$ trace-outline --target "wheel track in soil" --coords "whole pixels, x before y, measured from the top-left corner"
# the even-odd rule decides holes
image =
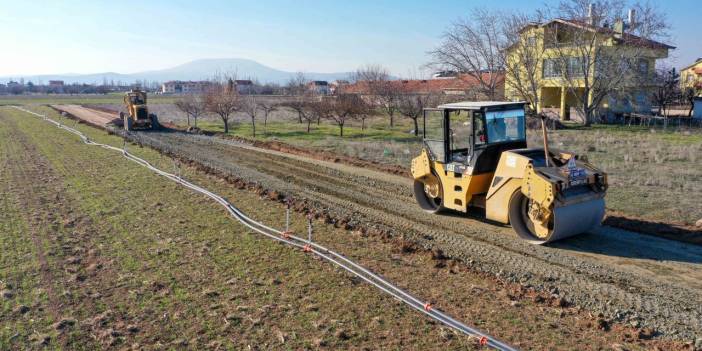
[[[319,188],[314,192],[314,196],[325,196],[330,201],[334,201],[335,198],[342,198],[350,200],[354,200],[352,204],[364,206],[362,208],[369,206],[377,208],[380,204],[372,201],[381,198],[386,198],[397,197],[398,193],[407,190],[397,188],[392,191],[383,188],[373,187],[367,185],[354,182],[350,184],[350,188],[340,188],[333,185],[334,181],[339,181],[337,175],[344,176],[340,171],[329,170],[332,175],[315,171],[307,167],[289,164],[289,160],[277,160],[277,157],[272,157],[269,162],[280,168],[295,169],[300,176],[292,176],[287,173],[276,172],[273,168],[267,167],[241,159],[241,165],[254,168],[260,172],[266,171],[271,175],[280,179],[285,179],[295,183],[303,189],[312,189]],[[405,220],[419,220],[420,218],[410,218],[406,215],[417,208],[413,202],[406,202],[399,204],[402,208],[399,210],[387,209],[389,214],[403,218]],[[426,226],[431,226],[436,217],[431,215],[429,218],[421,218],[421,222]],[[381,192],[383,196],[376,195],[371,198],[360,198],[358,194],[373,193]],[[500,246],[500,248],[517,253],[520,251],[513,250],[507,247]],[[413,201],[412,195],[404,194],[408,201]],[[442,228],[451,230],[452,228],[440,224]],[[312,179],[325,181],[325,183],[321,183],[310,180]],[[364,193],[357,193],[349,189],[355,189]],[[563,263],[557,264],[562,267],[566,267]],[[430,230],[429,227],[424,227],[425,231]],[[390,182],[383,185],[391,186]],[[549,261],[541,259],[544,263]],[[341,206],[342,204],[336,203]],[[485,242],[487,244],[493,244]]]
[[[362,198],[358,196],[367,193],[380,192],[389,197],[396,197],[399,192],[408,190],[397,188],[391,191],[354,182],[354,179],[345,179],[351,182],[349,187],[365,193],[359,193],[332,185],[339,181],[338,175],[344,176],[341,172],[327,169],[332,175],[315,171],[308,167],[292,165],[288,159],[276,157],[271,157],[268,161],[281,169],[286,168],[296,170],[301,176],[296,177],[286,173],[276,171],[272,168],[261,164],[258,158],[255,163],[244,159],[240,159],[240,165],[254,168],[261,173],[265,172],[277,178],[293,181],[303,189],[310,188],[319,188],[313,193],[334,196],[330,199],[341,197],[350,200],[354,200],[354,205],[370,206],[376,208],[383,205],[372,201],[384,197],[375,196]],[[401,217],[407,220],[420,220],[422,224],[431,226],[437,217],[432,215],[412,218],[406,214],[416,210],[416,205],[412,202],[401,203],[401,210],[386,209],[390,214]],[[499,245],[503,249],[519,253],[523,252]],[[327,184],[316,182],[309,179],[326,180]],[[407,201],[413,201],[412,194],[406,194]],[[462,224],[462,222],[447,218],[455,224]],[[451,230],[453,228],[438,223],[445,229]],[[543,262],[553,263],[541,258]],[[563,267],[567,267],[562,263],[558,264]],[[391,185],[389,182],[382,185]],[[475,234],[467,232],[463,234]],[[495,244],[483,241],[487,244]]]
[[[7,143],[10,157],[6,160],[5,171],[14,186],[8,192],[18,207],[24,210],[24,219],[27,226],[29,237],[34,247],[39,268],[40,285],[46,290],[48,303],[46,307],[54,321],[61,317],[61,302],[54,290],[55,277],[48,263],[43,241],[49,238],[43,238],[42,227],[48,225],[51,212],[42,206],[41,200],[34,195],[42,192],[37,190],[29,191],[38,187],[47,187],[43,180],[39,178],[41,165],[45,165],[45,160],[39,159],[29,162],[28,141],[9,120],[3,118],[1,122],[11,126]],[[30,215],[29,208],[39,212]]]
[[[202,142],[202,138],[176,133],[141,133],[141,138],[153,138],[168,145],[174,153],[205,164],[247,181],[254,181],[267,188],[312,201],[338,216],[362,217],[361,223],[381,223],[396,235],[403,235],[427,248],[439,247],[451,257],[476,262],[476,268],[501,275],[509,280],[522,282],[544,288],[557,287],[568,299],[591,308],[616,315],[616,309],[634,312],[660,330],[671,332],[680,328],[683,334],[699,333],[700,325],[690,321],[699,320],[700,310],[687,305],[691,301],[702,301],[701,291],[683,286],[673,286],[654,277],[633,276],[615,266],[604,266],[592,258],[572,256],[562,250],[556,251],[552,248],[534,246],[517,241],[508,229],[496,227],[476,220],[469,220],[453,217],[429,215],[412,206],[414,202],[398,184],[377,179],[349,177],[339,170],[325,167],[318,161],[307,162],[255,149],[216,142]]]

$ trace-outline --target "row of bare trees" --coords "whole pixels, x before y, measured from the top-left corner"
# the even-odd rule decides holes
[[[265,129],[269,115],[274,111],[285,109],[294,112],[299,123],[306,123],[306,132],[310,132],[313,124],[320,124],[323,120],[335,124],[339,129],[339,136],[344,137],[344,128],[351,122],[360,122],[362,131],[366,128],[366,119],[377,114],[379,110],[390,116],[399,115],[412,120],[414,126],[413,133],[418,136],[420,118],[424,108],[433,107],[445,101],[440,94],[426,93],[422,94],[403,92],[387,88],[381,93],[369,97],[358,94],[343,93],[333,96],[317,96],[306,94],[296,96],[284,102],[276,102],[252,95],[241,95],[229,84],[215,84],[202,95],[186,95],[175,102],[175,106],[187,116],[188,127],[192,118],[197,128],[197,120],[204,115],[211,115],[219,117],[223,124],[225,133],[229,132],[230,120],[238,113],[250,118],[253,138],[256,136],[256,122],[262,116]]]
[[[252,130],[252,136],[256,137],[256,120],[262,113],[265,129],[270,114],[278,109],[279,105],[254,95],[243,95],[239,94],[234,85],[231,78],[226,81],[213,84],[202,94],[189,94],[182,97],[175,102],[175,106],[187,116],[187,126],[191,125],[190,121],[193,119],[195,128],[197,128],[197,119],[202,116],[208,114],[217,116],[222,120],[225,134],[229,132],[229,121],[238,112],[242,113],[250,119]]]

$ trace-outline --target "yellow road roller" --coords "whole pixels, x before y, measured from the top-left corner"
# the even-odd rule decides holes
[[[419,206],[427,212],[435,213],[445,210],[467,212],[471,208],[484,208],[486,219],[511,225],[519,237],[535,244],[544,244],[589,231],[601,224],[605,213],[604,197],[608,186],[606,173],[590,165],[586,159],[569,152],[549,150],[546,129],[542,119],[543,147],[527,148],[525,102],[506,102],[484,101],[451,103],[425,110],[421,127],[424,145],[420,155],[412,160],[411,170],[414,180],[414,193]]]

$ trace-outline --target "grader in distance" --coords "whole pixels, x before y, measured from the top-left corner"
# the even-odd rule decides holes
[[[147,105],[147,95],[145,91],[137,89],[134,89],[124,94],[124,102],[127,112],[120,112],[120,118],[123,123],[124,130],[129,131],[137,129],[155,129],[159,127],[157,116],[155,114],[149,113]]]
[[[549,150],[546,129],[542,122],[544,148],[527,148],[526,131],[525,102],[461,102],[442,105],[434,109],[425,109],[423,121],[424,147],[419,156],[413,159],[411,171],[414,179],[414,193],[419,206],[426,211],[434,213],[447,209],[466,212],[472,207],[483,208],[487,219],[512,226],[518,236],[534,244],[543,244],[586,232],[601,224],[605,211],[604,199],[607,188],[607,175],[573,153]]]

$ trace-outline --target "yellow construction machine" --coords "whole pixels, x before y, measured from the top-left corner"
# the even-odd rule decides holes
[[[544,144],[542,148],[527,148],[526,133],[525,102],[461,102],[442,105],[434,109],[425,109],[422,127],[424,146],[420,155],[413,159],[411,171],[415,180],[414,187],[415,198],[422,209],[434,213],[447,209],[466,212],[472,207],[483,208],[487,219],[505,224],[509,223],[520,237],[534,244],[543,244],[585,232],[601,224],[605,210],[604,198],[607,188],[607,175],[573,153],[549,150],[546,129],[542,122]]]
[[[138,89],[133,89],[124,95],[124,102],[127,112],[120,112],[120,118],[123,122],[124,130],[129,131],[135,129],[154,129],[159,127],[157,116],[149,113],[147,105],[147,97],[146,92]]]

